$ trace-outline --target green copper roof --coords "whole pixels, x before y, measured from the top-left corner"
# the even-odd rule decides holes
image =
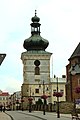
[[[34,35],[30,37],[24,41],[24,48],[27,48],[27,50],[45,50],[47,47],[49,43],[46,39],[42,38],[40,35],[34,34]]]
[[[37,14],[35,9],[35,16],[31,18],[32,22],[39,22],[40,20],[39,16],[38,18],[36,14]]]
[[[41,18],[37,17],[36,12],[35,10],[35,16],[31,18],[33,19],[31,19],[32,21],[31,25],[30,23],[31,27],[31,36],[27,39],[25,39],[23,44],[24,48],[28,51],[35,50],[41,50],[46,51],[44,50],[48,47],[49,43],[48,40],[45,39],[40,36],[40,25],[42,24],[39,23],[40,19]]]
[[[27,55],[32,54],[38,54],[39,55],[40,54],[44,54],[49,55],[47,54],[52,54],[52,53],[45,51],[41,50],[37,51],[35,50],[33,51],[32,49],[31,51],[28,51],[21,53],[25,55],[29,54]]]

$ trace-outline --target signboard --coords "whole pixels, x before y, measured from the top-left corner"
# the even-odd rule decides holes
[[[80,108],[80,99],[75,99],[76,108]]]
[[[6,54],[0,54],[0,65],[1,65],[3,61],[6,56]]]

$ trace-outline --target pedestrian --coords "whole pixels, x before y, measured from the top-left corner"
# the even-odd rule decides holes
[[[3,106],[1,104],[0,109],[1,113],[2,112],[2,108]]]
[[[3,112],[5,112],[5,105],[3,108]]]

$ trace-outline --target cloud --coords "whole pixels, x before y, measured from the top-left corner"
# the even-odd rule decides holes
[[[0,80],[3,80],[1,81],[0,82],[0,89],[3,91],[7,91],[8,93],[8,90],[10,94],[16,91],[20,91],[21,89],[22,81],[20,81],[17,79],[11,76],[7,75],[8,76],[0,76]]]

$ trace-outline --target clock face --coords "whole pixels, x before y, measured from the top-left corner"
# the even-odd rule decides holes
[[[35,60],[34,63],[34,65],[39,66],[40,65],[40,61],[39,60]]]

